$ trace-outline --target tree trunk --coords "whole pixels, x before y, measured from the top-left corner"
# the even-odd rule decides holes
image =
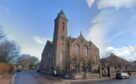
[[[108,76],[111,77],[111,73],[110,66],[107,67],[108,72]]]
[[[77,67],[77,76],[79,71]]]
[[[100,78],[102,78],[102,69],[100,64],[99,69]]]

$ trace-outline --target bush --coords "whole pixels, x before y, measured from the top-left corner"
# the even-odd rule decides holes
[[[60,74],[60,70],[61,71],[59,66],[56,66],[55,69],[57,75]]]
[[[0,63],[0,74],[3,74],[1,75],[6,74],[11,74],[14,70],[14,69],[13,65],[2,63]]]

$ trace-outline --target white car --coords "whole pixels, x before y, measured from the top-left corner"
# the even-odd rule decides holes
[[[116,79],[129,79],[129,77],[128,73],[120,72],[121,73],[116,73]]]

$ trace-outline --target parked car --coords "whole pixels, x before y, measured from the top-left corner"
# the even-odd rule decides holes
[[[118,73],[116,73],[116,79],[129,79],[130,75],[129,77],[128,73],[120,72]]]
[[[70,79],[70,75],[69,74],[65,74],[64,77],[66,79]]]
[[[38,72],[40,72],[39,68],[37,71]]]
[[[15,71],[20,72],[21,72],[21,69],[18,69]]]

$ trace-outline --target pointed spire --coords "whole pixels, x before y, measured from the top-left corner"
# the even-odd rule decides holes
[[[56,22],[57,21],[62,18],[67,22],[68,22],[68,20],[64,13],[62,9],[61,10],[57,15],[57,16],[54,21]]]
[[[81,30],[80,32],[80,36],[78,37],[83,37],[82,32]]]
[[[58,17],[65,17],[66,19],[66,17],[62,9],[61,10],[58,14]]]
[[[65,18],[66,21],[68,21],[68,20],[65,15],[62,9],[61,10],[58,14],[55,20],[55,21],[60,18]]]
[[[82,35],[82,31],[80,31],[80,35]]]
[[[84,38],[82,34],[82,31],[80,31],[80,34],[78,38]]]
[[[71,37],[71,33],[69,37],[70,39]]]
[[[61,15],[65,15],[62,9],[61,10],[59,14]]]

